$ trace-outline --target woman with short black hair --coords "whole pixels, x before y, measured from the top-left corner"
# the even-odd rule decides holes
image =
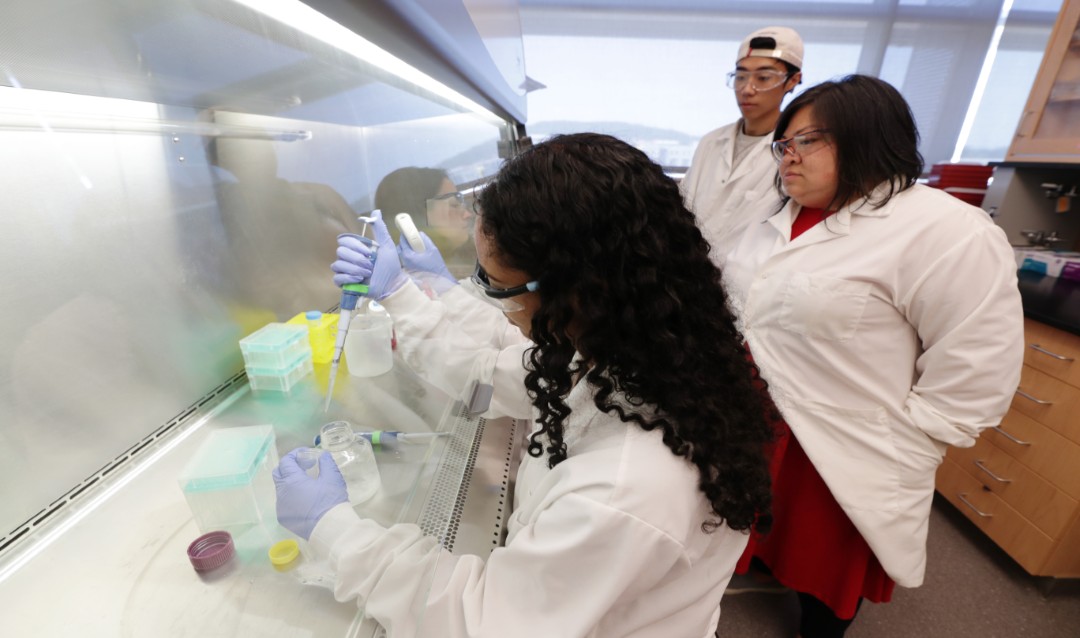
[[[783,111],[772,142],[784,208],[761,212],[724,261],[725,280],[742,330],[784,422],[774,452],[774,531],[751,541],[739,573],[753,556],[766,564],[778,581],[800,593],[802,638],[842,637],[864,599],[887,602],[895,585],[920,586],[925,572],[927,528],[936,470],[948,445],[970,447],[981,430],[999,424],[1017,386],[1022,358],[1022,312],[1012,251],[1003,233],[984,212],[941,191],[915,183],[923,167],[914,118],[900,93],[880,79],[856,75],[808,88]]]

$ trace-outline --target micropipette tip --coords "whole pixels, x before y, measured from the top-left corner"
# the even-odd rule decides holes
[[[332,366],[328,385],[328,389],[324,404],[324,414],[328,412],[328,409],[330,404],[334,386],[336,374],[336,366]]]

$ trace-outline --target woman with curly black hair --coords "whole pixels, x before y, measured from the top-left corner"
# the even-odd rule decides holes
[[[422,360],[426,347],[454,342],[474,359],[490,362],[496,406],[514,406],[499,395],[528,396],[536,426],[519,471],[506,543],[487,558],[451,555],[411,524],[386,529],[356,516],[328,456],[317,480],[307,476],[289,453],[276,471],[279,520],[331,559],[338,599],[355,599],[395,636],[416,634],[412,604],[424,604],[422,636],[706,636],[715,632],[721,596],[753,526],[768,529],[770,488],[763,450],[771,435],[755,385],[756,369],[748,362],[706,243],[674,182],[638,150],[608,135],[582,134],[554,138],[510,160],[480,195],[476,237],[478,264],[471,285],[530,340],[504,349],[466,337],[445,299],[429,300],[402,274],[384,223],[375,222],[378,254],[344,240],[334,267],[337,282],[364,280],[395,317],[405,361]],[[447,367],[469,368],[467,361],[443,358]]]

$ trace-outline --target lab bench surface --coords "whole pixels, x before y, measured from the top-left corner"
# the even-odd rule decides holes
[[[284,572],[272,567],[266,552],[271,543],[294,536],[273,522],[236,539],[237,556],[212,572],[195,572],[185,555],[188,544],[200,535],[176,478],[210,431],[243,425],[273,424],[279,455],[310,442],[324,422],[348,419],[357,430],[441,431],[448,434],[418,445],[403,445],[398,452],[377,452],[382,485],[375,497],[355,509],[385,526],[404,521],[416,523],[455,553],[487,553],[501,540],[504,503],[509,504],[510,481],[519,458],[516,451],[526,424],[505,418],[489,420],[467,415],[459,403],[424,383],[399,361],[391,373],[368,379],[350,377],[342,370],[329,413],[322,412],[328,366],[316,366],[316,373],[288,395],[252,392],[245,383],[211,410],[149,447],[139,461],[96,482],[92,493],[38,531],[0,565],[0,596],[6,608],[3,635],[14,636],[115,636],[211,637],[220,636],[378,636],[382,630],[351,602],[337,603],[329,587],[318,585],[320,571],[302,542],[302,559]]]
[[[1018,273],[1019,286],[1025,316],[1065,331],[1080,335],[1080,282],[1045,275],[1021,269]]]

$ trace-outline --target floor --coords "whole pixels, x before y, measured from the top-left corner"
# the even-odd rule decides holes
[[[946,637],[951,638],[1010,638],[1028,636],[1044,638],[1080,638],[1080,580],[1056,581],[1048,595],[1042,593],[1047,581],[1031,577],[951,505],[937,496],[932,512],[928,544],[928,565],[926,579],[922,587],[915,589],[896,588],[892,602],[885,604],[865,604],[847,634],[848,638]],[[789,593],[745,593],[724,596],[717,637],[793,638],[796,632],[798,607],[795,594]]]

